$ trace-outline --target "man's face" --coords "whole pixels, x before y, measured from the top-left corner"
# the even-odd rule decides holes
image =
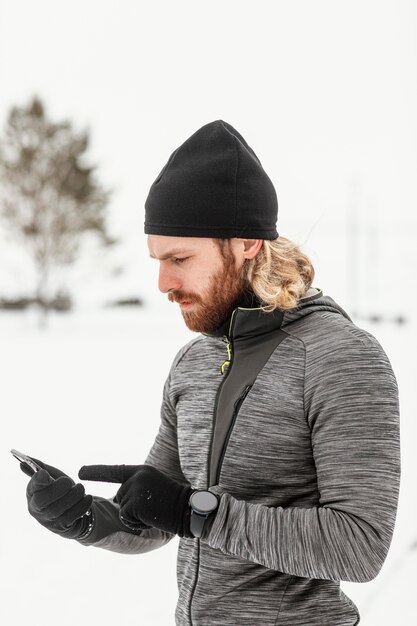
[[[225,248],[228,257],[224,260],[217,245],[211,238],[176,237],[157,235],[148,235],[148,246],[151,257],[159,259],[160,264],[159,281],[160,292],[168,293],[168,299],[179,304],[184,321],[189,329],[196,332],[212,332],[224,323],[239,303],[245,290],[250,289],[245,277],[247,261],[243,256],[237,239],[231,239],[231,249]]]

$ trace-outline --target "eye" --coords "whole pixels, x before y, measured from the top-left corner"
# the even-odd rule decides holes
[[[180,264],[182,263],[190,257],[179,258],[173,257],[173,259],[172,259],[175,264]]]

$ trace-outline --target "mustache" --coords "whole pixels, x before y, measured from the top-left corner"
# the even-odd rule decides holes
[[[179,292],[173,293],[174,292],[169,292],[168,294],[168,298],[170,302],[174,302],[178,303],[185,302],[196,303],[201,302],[201,298],[199,296],[187,294],[183,292]]]

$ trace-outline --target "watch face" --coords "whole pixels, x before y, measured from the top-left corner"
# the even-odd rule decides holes
[[[218,504],[218,500],[215,495],[208,491],[198,491],[191,495],[190,504],[195,512],[202,514],[207,514],[213,511],[217,508]]]

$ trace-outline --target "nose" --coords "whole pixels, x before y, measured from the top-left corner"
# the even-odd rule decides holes
[[[179,290],[181,286],[181,282],[176,274],[175,269],[168,268],[161,263],[159,271],[159,280],[158,285],[159,289],[162,293],[166,293],[172,290]]]

